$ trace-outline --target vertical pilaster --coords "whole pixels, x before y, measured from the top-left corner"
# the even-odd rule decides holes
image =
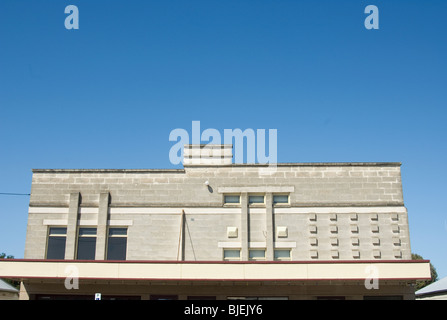
[[[75,259],[76,245],[76,240],[78,217],[79,208],[81,197],[79,192],[74,193],[70,193],[69,206],[67,221],[67,231],[66,240],[65,259],[70,260]]]
[[[272,193],[266,193],[265,197],[266,213],[266,261],[270,261],[274,260],[274,236],[273,213],[273,198]]]
[[[178,243],[177,260],[180,261],[184,261],[185,259],[185,225],[186,221],[185,212],[183,209],[180,215],[180,220],[179,239]]]
[[[110,196],[109,192],[105,192],[100,194],[99,200],[98,219],[97,232],[96,247],[95,260],[106,260],[106,252],[107,234],[107,230],[108,212],[110,200]]]
[[[248,259],[248,240],[249,242],[248,236],[249,232],[248,227],[248,194],[246,193],[241,193],[241,200],[240,198],[241,204],[241,260],[243,261],[247,261]]]

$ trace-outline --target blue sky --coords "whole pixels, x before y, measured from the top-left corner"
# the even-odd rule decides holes
[[[170,168],[169,151],[173,143],[168,140],[170,131],[176,128],[191,130],[191,121],[200,120],[202,128],[278,129],[278,162],[357,162],[392,161],[402,162],[404,200],[409,212],[412,251],[432,261],[441,277],[447,276],[447,214],[443,201],[447,193],[446,153],[447,51],[447,2],[442,0],[420,1],[249,0],[129,1],[39,1],[1,0],[0,6],[0,192],[30,193],[32,168]],[[0,251],[23,258],[29,197],[0,196]],[[66,30],[64,8],[71,3],[79,7],[79,30]],[[366,30],[364,7],[374,3],[379,9],[379,30]]]

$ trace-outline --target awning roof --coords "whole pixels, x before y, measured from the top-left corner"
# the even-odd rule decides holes
[[[447,292],[447,277],[444,278],[433,283],[415,292],[416,296],[429,294],[433,294],[437,292]]]
[[[283,262],[275,261],[253,262],[249,261],[237,262],[209,261],[114,261],[44,260],[19,260],[0,260],[0,277],[18,279],[64,279],[69,276],[81,279],[114,280],[139,280],[212,281],[292,281],[315,280],[362,280],[375,277],[381,280],[422,280],[430,278],[430,266],[428,261],[422,260],[410,260],[400,261],[396,260],[384,261],[295,261]]]
[[[18,293],[20,291],[18,290],[1,279],[0,280],[0,292],[3,291]]]

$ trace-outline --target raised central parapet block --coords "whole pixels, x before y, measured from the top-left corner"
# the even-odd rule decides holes
[[[232,150],[233,148],[232,144],[190,144],[184,146],[183,166],[200,166],[231,165],[233,156]]]

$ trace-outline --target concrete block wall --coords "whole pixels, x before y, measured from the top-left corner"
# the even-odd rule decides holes
[[[383,164],[280,164],[272,174],[259,174],[262,166],[250,165],[241,165],[198,167],[187,167],[183,170],[34,170],[30,203],[31,207],[44,205],[57,206],[67,205],[70,192],[81,192],[83,206],[98,206],[100,192],[110,192],[113,205],[130,206],[194,206],[220,206],[222,202],[222,195],[216,192],[218,187],[247,186],[292,186],[296,189],[290,196],[291,205],[403,205],[400,165],[392,163]],[[207,179],[211,185],[208,189],[203,185]]]
[[[181,257],[186,260],[222,260],[222,248],[229,242],[240,243],[243,260],[247,259],[247,251],[250,243],[265,244],[268,251],[268,260],[273,257],[273,249],[279,242],[287,242],[291,249],[291,260],[410,259],[410,247],[407,214],[403,201],[399,163],[318,163],[314,164],[278,164],[275,171],[265,175],[260,171],[266,168],[260,165],[187,166],[182,170],[34,170],[33,175],[25,254],[25,258],[45,259],[48,226],[70,224],[73,231],[80,226],[98,226],[98,242],[104,247],[106,239],[106,224],[128,227],[128,241],[127,260],[176,260],[181,250]],[[273,195],[280,190],[289,190],[289,205],[248,206],[245,201],[238,205],[223,204],[225,190],[237,190],[244,199],[254,191]],[[74,257],[75,233],[71,232],[67,237],[67,246],[71,246],[66,258]],[[287,238],[278,238],[275,233],[276,226],[285,226],[289,229]],[[238,238],[227,238],[226,227],[238,227]],[[181,222],[181,210],[185,210],[183,229]],[[75,195],[79,195],[79,204],[71,201]],[[100,249],[98,259],[105,255]],[[357,215],[357,220],[351,220],[353,214]],[[353,238],[358,239],[358,244],[353,244]],[[104,207],[104,200],[107,195],[108,200]],[[370,219],[375,213],[378,218]]]
[[[411,259],[411,253],[408,230],[407,212],[402,208],[399,213],[391,213],[392,209],[388,212],[378,214],[373,212],[378,208],[371,208],[370,213],[365,212],[357,213],[346,213],[341,210],[337,213],[333,213],[334,209],[319,213],[291,213],[275,214],[275,226],[288,226],[288,235],[287,239],[276,237],[275,242],[295,240],[297,247],[292,249],[292,260],[307,260],[311,259],[330,260],[336,259],[341,260],[368,260],[383,259],[387,260],[400,259],[406,260]],[[372,216],[378,216],[378,220],[371,220]],[[397,227],[394,231],[393,226]]]

